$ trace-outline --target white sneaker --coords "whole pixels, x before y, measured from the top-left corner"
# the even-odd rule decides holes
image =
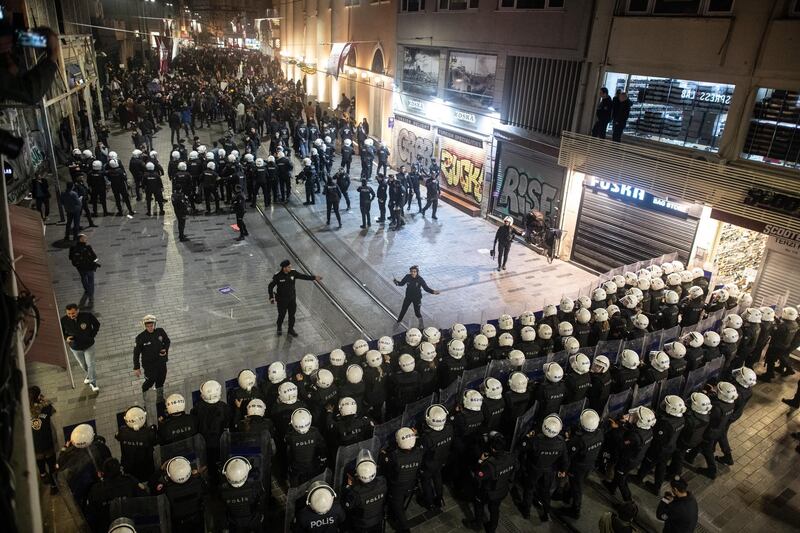
[[[91,381],[88,377],[83,380],[84,385],[85,384],[90,384],[91,382]]]
[[[92,391],[96,393],[99,392],[100,388],[94,384],[92,384],[90,383],[89,385]]]

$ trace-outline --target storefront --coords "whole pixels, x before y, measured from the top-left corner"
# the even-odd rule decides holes
[[[597,271],[607,271],[622,265],[633,263],[676,251],[680,260],[687,262],[691,254],[699,221],[703,210],[699,205],[683,204],[619,182],[611,182],[587,175],[583,182],[582,193],[571,254],[571,260]]]
[[[763,233],[768,236],[766,244],[766,251],[755,281],[752,293],[755,304],[768,305],[797,305],[800,300],[800,276],[797,269],[800,264],[800,233],[766,224]]]

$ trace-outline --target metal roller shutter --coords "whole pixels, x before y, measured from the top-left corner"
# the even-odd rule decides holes
[[[800,276],[796,275],[799,266],[797,258],[768,249],[767,254],[759,271],[753,294],[754,303],[758,305],[795,305],[800,303]],[[788,290],[788,300],[786,298]]]
[[[699,219],[691,217],[683,219],[658,212],[639,208],[584,187],[583,197],[572,252],[572,260],[599,272],[604,272],[620,266],[646,260],[677,251],[680,260],[686,262],[690,254]]]

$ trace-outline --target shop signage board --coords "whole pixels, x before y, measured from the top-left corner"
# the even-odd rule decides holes
[[[490,134],[496,121],[495,117],[485,112],[456,107],[450,103],[429,100],[401,93],[395,100],[395,110],[416,115],[431,121],[450,125],[485,134]]]
[[[608,195],[641,208],[664,213],[681,218],[687,218],[689,214],[690,206],[659,197],[641,189],[632,186],[605,180],[592,176],[588,176],[584,184],[589,188],[604,192]]]
[[[770,235],[766,245],[768,249],[773,250],[796,257],[800,259],[800,232],[776,226],[767,223],[764,228],[763,233]]]
[[[480,206],[483,195],[483,185],[485,174],[486,151],[482,141],[456,132],[439,128],[438,133],[440,140],[440,163],[443,179],[442,185],[449,191]]]

